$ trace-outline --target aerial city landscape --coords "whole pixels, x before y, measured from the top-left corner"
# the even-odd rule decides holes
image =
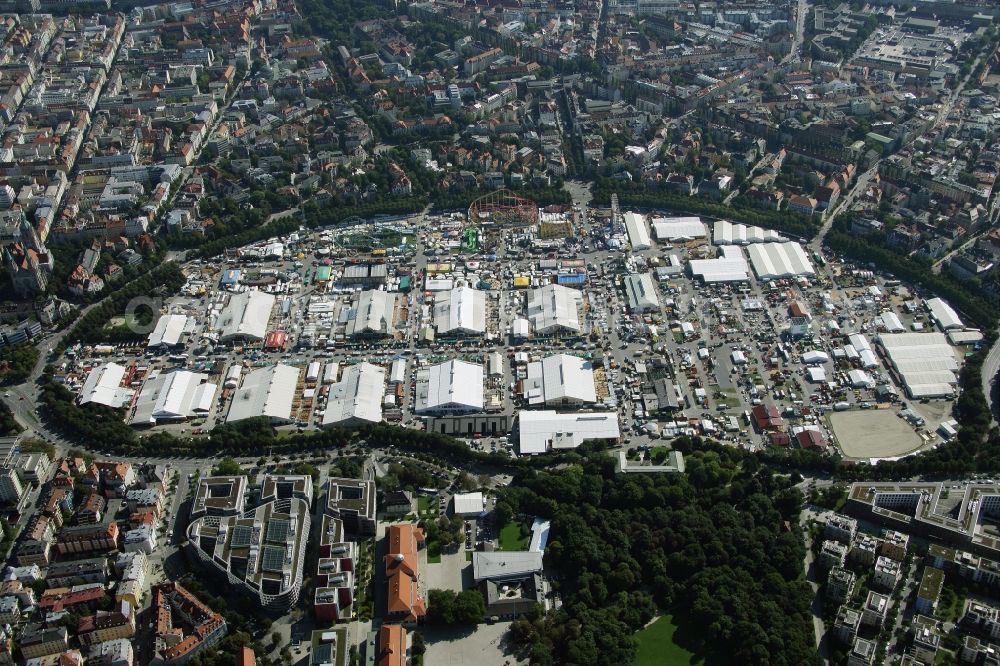
[[[0,0],[0,666],[674,666],[1000,666],[1000,191],[1000,4],[995,0],[174,0]]]

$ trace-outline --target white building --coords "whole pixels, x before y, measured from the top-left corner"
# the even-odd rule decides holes
[[[878,341],[886,356],[888,362],[900,376],[907,394],[913,399],[948,397],[953,395],[958,382],[957,374],[959,366],[955,351],[948,343],[944,333],[901,333],[880,335]]]
[[[209,375],[185,370],[176,370],[155,376],[146,381],[139,393],[131,423],[135,424],[154,425],[159,422],[184,420],[199,414],[208,414],[211,410],[217,389],[217,384],[207,382]]]
[[[178,345],[187,326],[188,322],[188,316],[180,314],[168,314],[160,316],[153,330],[148,337],[147,343],[147,347],[169,347]]]
[[[530,410],[521,410],[518,414],[518,431],[519,453],[530,455],[544,453],[550,450],[575,448],[590,440],[617,440],[620,436],[618,415],[614,412],[578,413],[560,413],[553,410],[538,411]]]
[[[153,525],[146,524],[125,532],[122,548],[123,552],[141,552],[148,555],[156,548],[157,532]]]
[[[898,315],[891,311],[880,314],[880,319],[882,324],[889,333],[897,333],[904,332],[906,329],[902,323]]]
[[[484,409],[484,371],[482,365],[456,360],[452,360],[420,370],[417,375],[415,409],[415,413],[480,412]]]
[[[943,331],[955,329],[962,329],[964,326],[956,311],[946,302],[936,297],[926,300],[925,304],[932,318]]]
[[[454,335],[458,334],[481,335],[485,333],[486,327],[486,296],[484,292],[467,287],[457,287],[437,296],[433,308],[433,315],[434,325],[438,335]]]
[[[591,404],[597,401],[593,367],[590,362],[578,357],[565,354],[558,354],[528,364],[526,378],[523,391],[525,397],[530,405],[562,406]]]
[[[274,296],[267,293],[254,290],[232,295],[216,321],[216,328],[219,332],[219,340],[223,342],[239,339],[262,341],[265,337],[268,323],[276,300]]]
[[[340,382],[331,385],[322,422],[322,426],[347,425],[366,422],[377,423],[382,420],[382,401],[385,389],[386,375],[384,368],[365,362],[345,368]]]
[[[367,290],[362,292],[357,296],[346,326],[346,334],[351,337],[368,335],[373,336],[391,336],[396,333],[395,322],[396,294],[379,290]]]
[[[536,333],[545,335],[558,332],[580,333],[582,329],[580,315],[583,299],[581,292],[575,289],[555,284],[550,284],[529,292],[527,314],[530,321]]]
[[[748,264],[741,248],[736,246],[726,245],[719,248],[719,257],[712,259],[706,259],[690,260],[689,265],[692,276],[699,279],[705,283],[734,282],[748,281],[750,277]]]
[[[733,224],[723,219],[715,223],[713,231],[713,245],[746,245],[767,242],[779,242],[784,240],[776,231],[755,226],[749,226],[741,224]]]
[[[654,218],[651,224],[655,238],[659,241],[680,241],[707,237],[707,227],[698,217],[675,217],[673,218]]]
[[[486,501],[482,492],[471,492],[469,493],[458,493],[453,496],[453,506],[454,514],[465,517],[469,516],[474,517],[484,514]]]
[[[246,375],[240,388],[235,391],[226,421],[233,422],[255,417],[268,416],[273,423],[287,423],[291,421],[292,403],[297,390],[300,370],[294,367],[281,364],[255,370]]]
[[[641,251],[650,249],[652,244],[644,215],[632,212],[625,212],[624,217],[626,231],[633,251]]]
[[[79,399],[79,404],[95,403],[115,408],[121,407],[129,402],[134,394],[133,390],[120,386],[127,370],[124,366],[111,362],[92,369],[85,380]]]
[[[661,307],[652,277],[648,272],[641,274],[630,274],[622,278],[629,310],[633,312],[648,312],[657,310]]]
[[[766,280],[803,276],[810,277],[815,276],[815,270],[801,245],[796,242],[772,243],[755,243],[749,246],[749,255],[753,268],[759,279]]]

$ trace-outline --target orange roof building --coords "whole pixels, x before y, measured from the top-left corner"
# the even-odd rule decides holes
[[[426,605],[419,592],[419,582],[417,552],[425,539],[423,531],[412,524],[390,525],[386,530],[387,546],[387,554],[385,558],[385,572],[388,583],[387,610],[387,620],[405,622],[418,622],[426,613]]]
[[[406,666],[407,662],[407,631],[399,624],[383,624],[378,633],[378,651],[377,662],[378,666]]]

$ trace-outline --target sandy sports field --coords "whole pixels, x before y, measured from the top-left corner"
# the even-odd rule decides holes
[[[913,452],[922,446],[923,441],[906,421],[898,416],[893,410],[872,410],[836,412],[828,415],[832,430],[845,456],[852,458],[889,458],[901,456]]]

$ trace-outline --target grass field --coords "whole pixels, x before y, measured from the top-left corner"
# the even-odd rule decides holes
[[[700,664],[704,661],[691,652],[674,643],[674,635],[677,628],[671,615],[663,615],[637,633],[638,647],[634,666],[678,666],[688,664]]]
[[[530,539],[530,531],[526,529],[522,529],[522,524],[516,521],[511,521],[501,529],[499,536],[499,546],[501,551],[521,551],[526,550]]]

